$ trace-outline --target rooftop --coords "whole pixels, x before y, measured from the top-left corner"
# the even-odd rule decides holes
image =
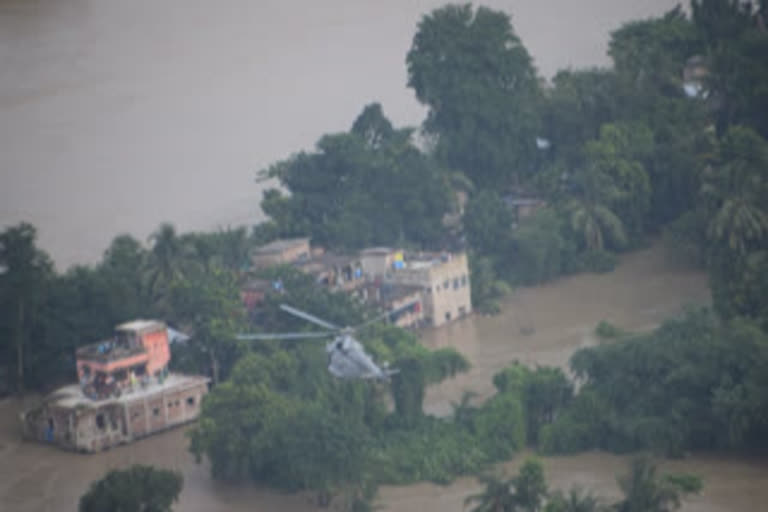
[[[310,270],[315,269],[320,270],[324,268],[342,266],[355,262],[359,259],[355,254],[346,255],[326,252],[320,255],[314,256],[309,259],[295,262],[296,266]]]
[[[390,254],[396,250],[388,247],[370,247],[372,248],[367,248],[360,251],[360,255],[380,255],[385,254],[383,255]]]
[[[83,359],[87,359],[93,361],[105,362],[114,361],[146,352],[145,348],[142,345],[134,346],[121,345],[114,342],[116,341],[111,339],[87,345],[78,348],[76,352],[78,358]]]
[[[167,391],[175,390],[208,381],[207,377],[186,375],[171,373],[161,385],[156,379],[152,379],[151,383],[143,388],[139,388],[131,392],[125,392],[118,398],[108,398],[100,400],[95,400],[84,395],[79,384],[72,384],[61,388],[52,393],[45,398],[46,402],[52,403],[61,407],[98,407],[109,404],[126,404],[138,399]]]
[[[305,237],[304,238],[282,239],[276,240],[253,250],[253,254],[268,254],[280,252],[287,249],[292,248],[298,245],[309,243],[309,238]]]
[[[148,330],[156,330],[165,329],[165,324],[159,321],[155,320],[148,320],[138,319],[118,325],[115,329],[118,331],[130,331],[134,332]]]

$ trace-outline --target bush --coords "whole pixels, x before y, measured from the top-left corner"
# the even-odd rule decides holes
[[[601,338],[618,338],[624,334],[623,330],[614,325],[610,323],[605,321],[601,321],[597,326],[595,330],[596,335]]]
[[[591,251],[586,251],[576,255],[572,264],[574,272],[588,272],[605,273],[614,270],[618,260],[616,255],[610,252],[603,250],[595,250]]]

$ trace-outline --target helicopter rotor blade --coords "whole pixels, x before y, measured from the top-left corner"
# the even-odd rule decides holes
[[[307,332],[302,333],[298,332],[294,333],[268,333],[246,334],[240,334],[236,336],[236,339],[243,341],[266,340],[302,340],[326,338],[332,335],[331,333]]]
[[[381,314],[358,325],[351,330],[355,331],[358,330],[374,323],[387,319],[388,317],[411,307],[419,301],[414,301],[395,309]]]
[[[307,313],[292,307],[285,304],[281,304],[280,309],[296,316],[310,322],[330,330],[337,331],[341,329],[340,327]]]

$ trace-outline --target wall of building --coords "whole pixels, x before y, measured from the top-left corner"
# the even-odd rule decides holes
[[[461,253],[452,256],[450,260],[434,266],[429,269],[429,278],[431,285],[431,310],[427,312],[432,319],[432,325],[438,326],[471,313],[471,300],[468,261],[466,254]]]
[[[468,261],[465,253],[450,255],[446,261],[424,262],[411,262],[407,268],[392,273],[392,279],[398,283],[421,286],[423,292],[424,320],[434,326],[438,326],[471,313],[471,300]]]
[[[85,407],[80,406],[62,407],[53,403],[44,405],[26,413],[23,419],[24,437],[58,445],[66,449],[87,452],[98,452],[196,419],[199,415],[201,402],[207,391],[207,379],[197,378],[177,387],[173,387],[130,400],[109,401]]]
[[[300,259],[308,259],[311,255],[309,239],[299,239],[296,243],[282,249],[271,252],[263,253],[255,252],[251,259],[253,264],[256,268],[280,264],[285,264],[294,262]]]
[[[364,251],[360,252],[360,261],[363,271],[363,273],[369,276],[381,276],[391,271],[394,258],[395,250],[391,250],[377,249],[378,250]]]
[[[142,342],[148,354],[149,358],[147,365],[147,373],[152,376],[157,372],[168,365],[170,358],[170,352],[167,331],[164,327],[162,330],[147,333],[142,335]]]

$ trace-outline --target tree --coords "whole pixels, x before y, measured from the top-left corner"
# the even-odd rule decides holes
[[[465,500],[465,506],[474,503],[478,503],[471,512],[535,512],[540,511],[547,491],[542,465],[537,460],[529,458],[522,464],[518,475],[509,479],[491,474],[482,475],[477,479],[486,486],[484,492],[468,496]]]
[[[114,320],[119,322],[129,318],[135,318],[148,314],[149,298],[149,291],[142,277],[144,267],[148,255],[146,251],[136,239],[129,235],[122,235],[115,237],[105,252],[98,269],[109,291],[107,299],[111,313],[110,320]]]
[[[701,480],[694,476],[681,474],[657,475],[656,467],[648,457],[636,457],[631,460],[629,474],[618,479],[620,488],[625,498],[614,505],[615,512],[671,512],[680,508],[682,499],[685,495],[698,492],[701,488]]]
[[[192,352],[191,356],[196,367],[190,370],[197,371],[207,366],[210,370],[215,385],[226,377],[243,350],[234,336],[245,327],[243,307],[239,300],[239,287],[235,276],[229,271],[215,267],[207,271],[199,271],[174,281],[169,290],[169,304],[173,312],[172,319],[191,330],[192,338],[185,349]]]
[[[734,127],[726,133],[721,143],[716,164],[707,171],[702,191],[712,213],[711,221],[708,230],[710,240],[719,246],[742,256],[750,251],[761,247],[768,237],[768,211],[765,206],[764,198],[768,192],[768,142],[748,128]]]
[[[148,288],[154,303],[162,306],[167,299],[167,294],[172,282],[183,275],[185,266],[190,255],[190,247],[177,235],[174,227],[167,223],[161,225],[150,237],[151,247],[147,262]]]
[[[589,140],[597,139],[601,125],[614,121],[618,117],[619,111],[618,84],[616,73],[612,70],[596,69],[586,70],[560,70],[552,80],[552,87],[544,91],[545,101],[543,108],[544,133],[551,142],[554,156],[567,162],[570,168],[579,163],[582,146]]]
[[[183,486],[183,477],[179,472],[155,468],[151,466],[141,465],[135,465],[125,470],[112,470],[103,478],[93,483],[88,491],[80,499],[79,512],[102,512],[108,510],[118,512],[171,512],[173,503],[177,501]]]
[[[678,5],[661,17],[627,23],[612,33],[608,52],[613,61],[616,72],[628,89],[637,94],[630,105],[625,105],[625,108],[640,107],[654,101],[653,96],[661,94],[682,95],[681,73],[687,59],[701,51],[702,47],[701,40],[695,26],[686,16],[682,7]]]
[[[513,484],[515,488],[515,500],[520,510],[526,512],[536,512],[540,510],[547,493],[547,488],[542,465],[538,460],[530,458],[525,460]]]
[[[31,224],[21,223],[0,233],[0,268],[4,269],[0,275],[0,302],[3,306],[3,314],[0,319],[5,325],[5,330],[12,336],[15,355],[15,376],[16,390],[22,394],[25,387],[25,349],[46,293],[46,289],[53,273],[53,266],[46,253],[36,247],[35,242],[37,234],[36,230]]]
[[[475,9],[467,5],[447,5],[422,17],[407,56],[408,84],[414,91],[418,100],[430,108],[424,126],[427,133],[437,136],[436,155],[450,168],[461,170],[479,187],[508,186],[531,171],[528,167],[536,153],[535,142],[539,124],[536,108],[540,94],[535,70],[530,56],[513,30],[509,17],[504,13],[481,7]]]
[[[602,506],[599,499],[589,492],[585,492],[581,489],[576,487],[570,489],[568,493],[566,494],[559,490],[551,494],[547,503],[544,509],[545,512],[602,512],[607,510]]]
[[[482,190],[471,198],[467,205],[463,219],[464,231],[470,246],[480,254],[493,259],[497,272],[509,266],[509,261],[512,257],[512,241],[514,216],[497,192],[488,190]]]
[[[473,512],[505,512],[514,510],[515,505],[514,484],[514,478],[510,479],[491,474],[486,474],[478,477],[478,481],[485,486],[485,490],[481,493],[468,496],[465,500],[465,506],[476,503],[475,507],[470,510]]]
[[[279,179],[282,185],[290,191],[289,198],[276,190],[265,191],[262,209],[273,219],[282,235],[312,234],[313,242],[342,249],[354,249],[377,244],[397,245],[436,246],[444,236],[443,216],[451,209],[451,193],[441,169],[434,160],[421,152],[411,141],[411,129],[393,130],[378,104],[366,106],[350,132],[323,136],[317,143],[317,152],[302,152],[272,166],[265,174]]]

